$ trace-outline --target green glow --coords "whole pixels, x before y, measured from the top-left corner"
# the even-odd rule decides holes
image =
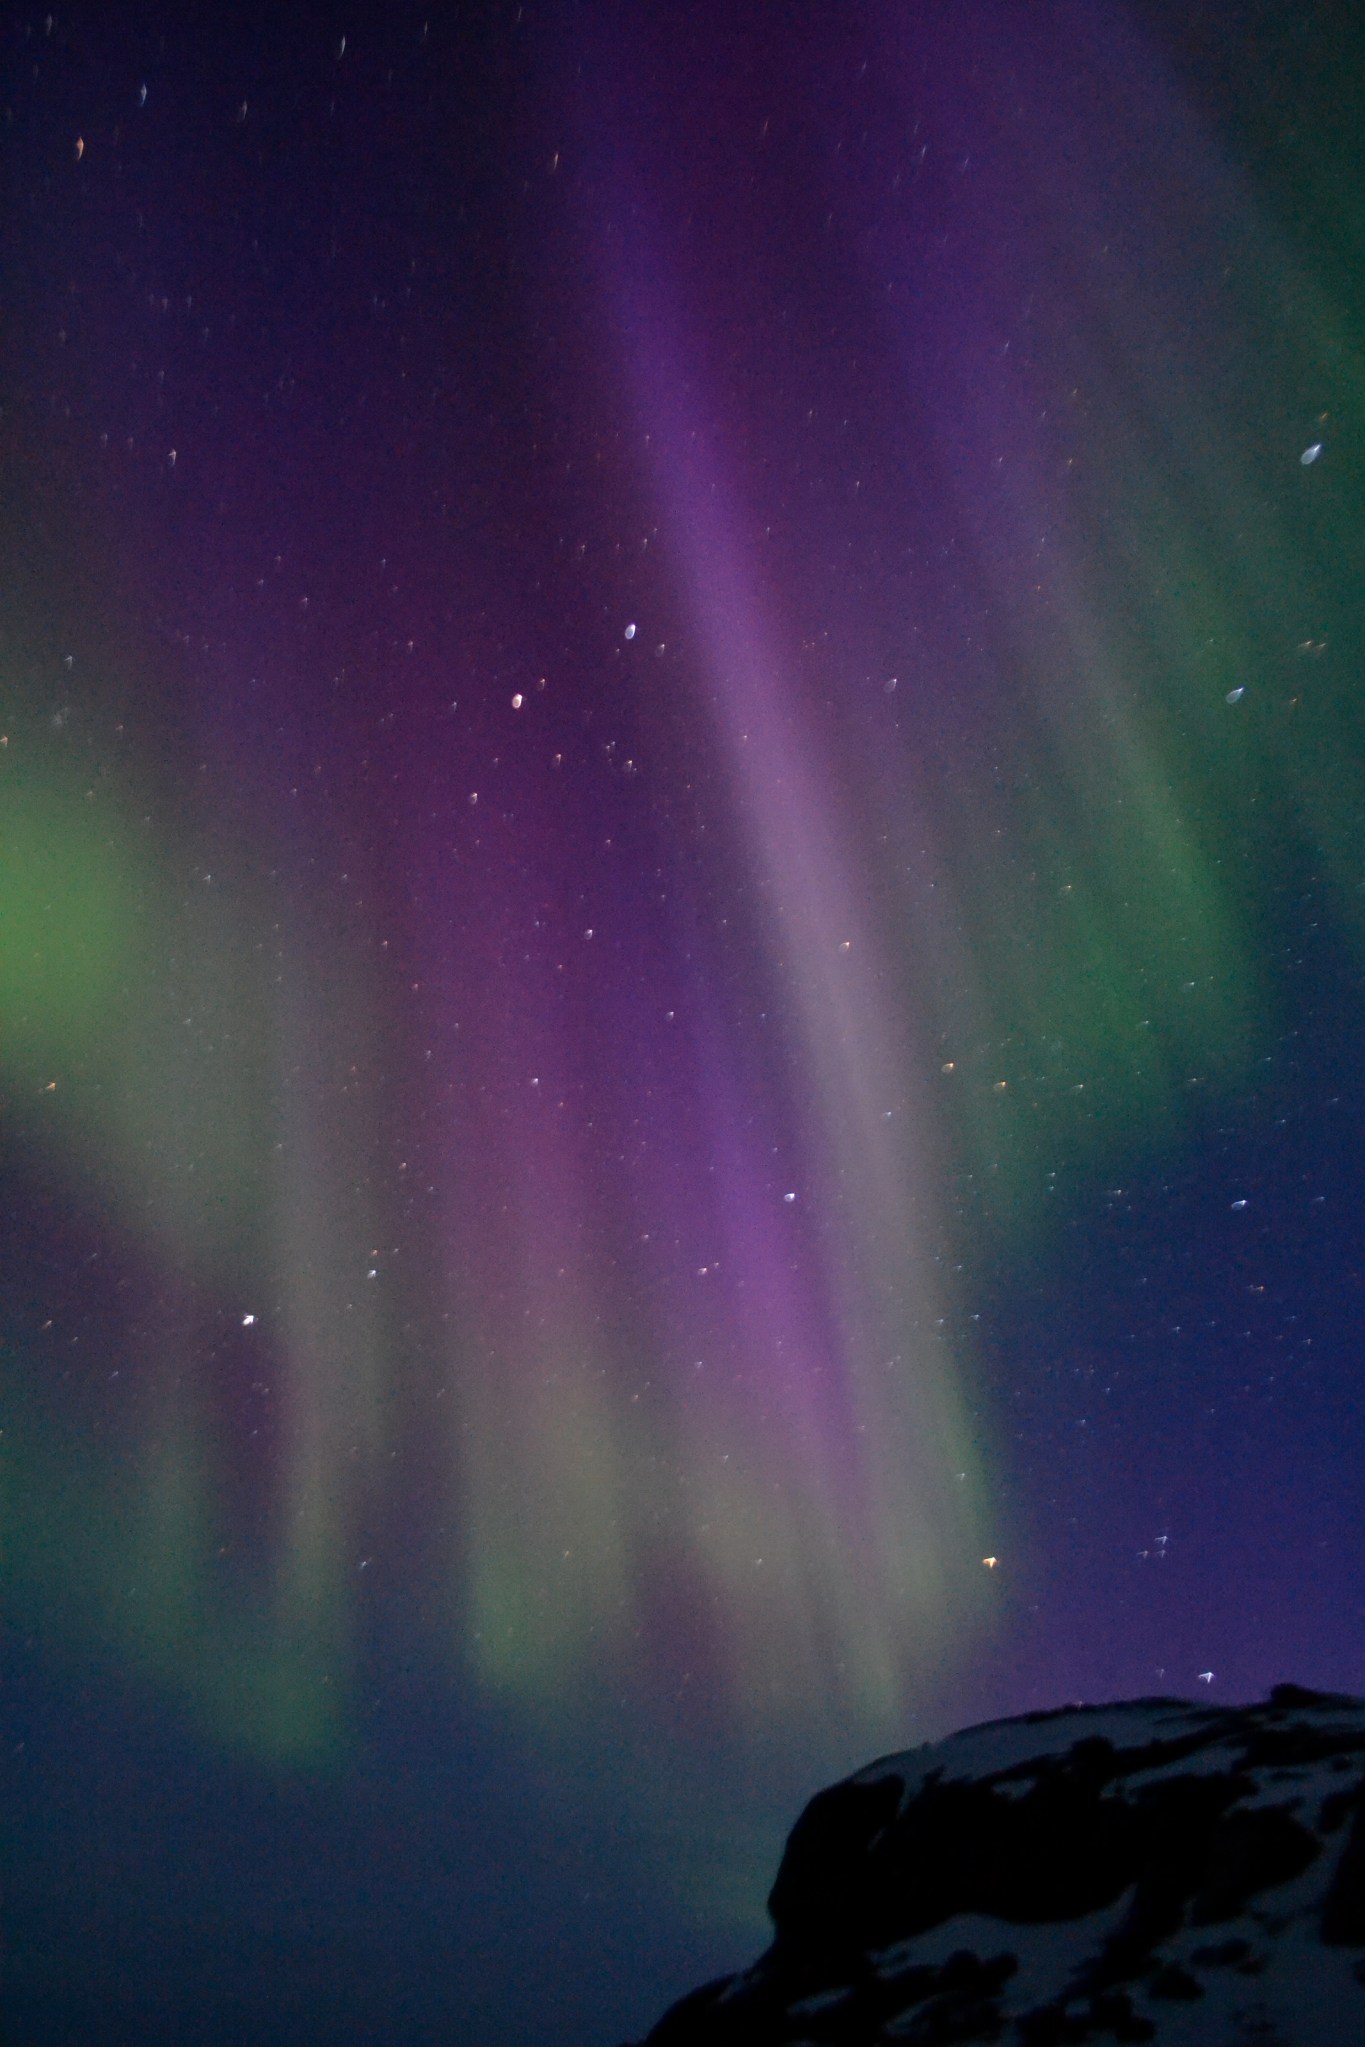
[[[21,759],[18,747],[6,752],[0,788],[0,871],[5,876],[0,908],[0,1052],[6,1070],[28,1087],[44,1087],[59,1070],[87,1059],[118,1025],[144,936],[148,867],[107,795],[82,784],[40,758]]]
[[[41,1637],[59,1659],[71,1644],[103,1644],[209,1727],[228,1748],[273,1766],[328,1769],[342,1760],[347,1734],[346,1662],[337,1606],[286,1628],[266,1599],[223,1591],[220,1568],[228,1547],[206,1468],[207,1442],[203,1430],[172,1423],[139,1458],[112,1461],[68,1430],[28,1423],[8,1429],[0,1441],[0,1555],[8,1614]],[[41,1365],[10,1348],[0,1389],[8,1412],[32,1414],[36,1400],[21,1382]]]
[[[176,1694],[227,1743],[279,1762],[325,1764],[341,1739],[353,1598],[354,1510],[384,1449],[381,1388],[385,1334],[376,1302],[361,1287],[376,1228],[365,1197],[370,1136],[331,1077],[356,1067],[365,1024],[361,974],[343,946],[312,977],[344,984],[346,999],[314,990],[312,1044],[294,1045],[286,1113],[277,1107],[288,1007],[303,968],[279,946],[278,925],[226,845],[194,851],[142,825],[114,777],[86,784],[63,758],[60,736],[12,737],[0,757],[0,1061],[12,1137],[35,1146],[65,1180],[73,1212],[116,1222],[151,1276],[146,1302],[128,1298],[121,1447],[50,1421],[17,1424],[5,1441],[0,1516],[6,1607],[36,1620],[54,1644],[88,1638],[119,1647],[150,1680]],[[219,1451],[193,1391],[216,1383],[218,1342],[250,1316],[261,1327],[261,1378],[281,1410],[282,1469],[267,1487],[262,1555],[248,1568],[223,1498]],[[42,1412],[72,1336],[63,1330],[46,1350],[9,1355],[11,1410],[20,1419]],[[185,1314],[190,1297],[207,1305],[207,1319]]]

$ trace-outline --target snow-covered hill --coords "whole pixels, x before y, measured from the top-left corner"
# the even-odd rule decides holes
[[[1069,2047],[1069,2042],[1152,2042],[1179,2047],[1365,2047],[1365,1701],[1278,1686],[1265,1704],[1229,1708],[1163,1699],[1037,1714],[984,1725],[872,1764],[812,1799],[791,1833],[769,1902],[776,1938],[754,1967],[687,1996],[648,2034],[649,2047],[870,2047],[870,2043],[1002,2042],[1005,2047]]]

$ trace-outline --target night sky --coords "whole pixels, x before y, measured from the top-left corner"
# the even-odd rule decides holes
[[[997,1714],[1160,1692],[1232,1702],[1282,1679],[1365,1694],[1365,664],[1365,45],[1346,5],[1120,6],[1113,0],[264,5],[84,5],[0,21],[0,1833],[7,2047],[615,2047],[685,1989],[755,1954],[782,1839],[809,1793],[871,1757]]]

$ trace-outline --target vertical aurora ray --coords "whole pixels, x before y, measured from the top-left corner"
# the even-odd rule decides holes
[[[1151,636],[1166,633],[1168,585],[1192,550],[1192,537],[1156,513],[1171,485],[1153,470],[1148,428],[1202,446],[1211,418],[1168,318],[1139,295],[1133,276],[1199,270],[1199,258],[1158,255],[1153,227],[1126,204],[1133,157],[1144,165],[1147,204],[1164,140],[1180,168],[1156,185],[1157,221],[1195,211],[1188,153],[1195,141],[1120,31],[1104,48],[1089,10],[1067,16],[1085,60],[1061,59],[1060,20],[1025,29],[1008,10],[981,9],[970,18],[971,65],[951,87],[935,63],[935,16],[891,66],[913,120],[923,217],[916,225],[850,172],[839,184],[887,297],[886,327],[903,382],[907,441],[934,481],[943,523],[923,551],[940,569],[918,600],[930,686],[954,707],[958,729],[917,780],[948,928],[967,937],[931,987],[961,1156],[992,1207],[1026,1230],[1036,1215],[1040,1154],[1077,1163],[1139,1117],[1175,1135],[1182,1072],[1242,1073],[1258,992],[1221,853],[1230,819],[1210,767],[1235,746],[1223,698],[1199,687],[1184,636],[1154,661]],[[1108,543],[1116,513],[1147,496],[1138,519],[1160,559],[1114,562]],[[1039,140],[1036,112],[1046,102],[1066,139],[1062,158]],[[1139,398],[1144,383],[1161,385],[1159,414]],[[1084,165],[1071,196],[1058,163]]]
[[[903,1249],[864,1227],[866,1205],[900,1204],[883,1222],[896,1238],[909,1201],[878,1133],[851,1189],[848,1157],[821,1157],[822,1126],[792,1131],[791,1090],[809,1079],[810,1060],[740,1083],[752,1055],[709,964],[688,969],[675,998],[604,943],[581,993],[584,1013],[568,1017],[552,952],[534,971],[513,956],[469,980],[459,997],[462,1055],[479,1072],[443,1182],[458,1188],[469,1160],[474,1184],[450,1214],[447,1240],[458,1247],[454,1399],[475,1666],[538,1709],[618,1672],[728,1721],[819,1720],[827,1709],[889,1718],[942,1591],[928,1508],[885,1469],[886,1446],[917,1439],[894,1413],[909,1346]],[[869,1055],[854,1036],[828,1049],[834,1087],[842,1064]],[[936,1446],[960,1514],[962,1454]],[[931,1386],[918,1440],[939,1429]],[[849,965],[847,941],[829,940],[836,971]],[[820,1185],[835,1189],[827,1220],[820,1219]],[[779,1161],[806,1156],[809,1172],[787,1173]]]
[[[727,267],[743,236],[719,216],[753,147],[723,134],[693,52],[656,46],[636,73],[618,56],[590,76],[580,133],[612,137],[589,155],[587,231],[646,482],[642,522],[668,561],[691,670],[682,719],[708,727],[725,780],[751,960],[712,1038],[701,1092],[724,1104],[706,1139],[735,1293],[726,1297],[736,1388],[764,1386],[757,1408],[699,1379],[654,1466],[692,1491],[702,1585],[713,1581],[743,1700],[772,1711],[771,1670],[798,1668],[800,1693],[844,1686],[868,1713],[905,1711],[943,1636],[966,1648],[972,1494],[952,1491],[977,1464],[955,1389],[949,1294],[934,1266],[954,1233],[943,1191],[954,1178],[976,1223],[1010,1241],[1044,1232],[1056,1180],[1177,1144],[1210,1099],[1245,1085],[1275,1002],[1258,958],[1247,851],[1261,804],[1280,823],[1323,779],[1283,753],[1290,650],[1320,586],[1343,580],[1338,527],[1325,565],[1301,534],[1304,473],[1292,422],[1356,421],[1359,377],[1339,346],[1318,357],[1299,320],[1264,363],[1266,309],[1249,301],[1237,267],[1254,263],[1292,303],[1294,270],[1200,135],[1149,47],[1102,11],[1076,8],[1044,23],[985,7],[887,30],[883,122],[831,151],[829,199],[864,272],[873,368],[858,404],[882,429],[847,457],[849,501],[864,485],[911,539],[899,610],[851,604],[855,583],[794,494],[770,486],[781,459],[756,422],[762,362],[788,367],[763,314],[784,289],[799,308],[803,283]],[[817,1222],[788,1264],[775,1254],[772,1157],[790,1159]],[[723,1076],[754,1057],[753,1014],[783,1018],[762,1115],[727,1094]],[[782,551],[827,650],[776,620],[757,557]],[[919,193],[887,198],[887,164],[936,162]],[[877,687],[895,637],[903,714],[889,721]],[[777,1551],[791,1579],[741,1579],[735,1561]],[[675,166],[706,163],[706,221],[684,214],[697,189]],[[726,430],[748,453],[744,488],[718,452]],[[748,80],[744,111],[766,136],[764,84]],[[645,78],[669,77],[677,100],[665,116]],[[778,202],[758,174],[750,214]],[[682,1324],[673,1356],[704,1348]]]
[[[437,1006],[459,1018],[457,1142],[435,1170],[457,1197],[448,1209],[456,1426],[475,1667],[540,1712],[621,1677],[738,1731],[856,1724],[890,1730],[922,1673],[941,1671],[950,1622],[963,1634],[982,1566],[974,1534],[975,1456],[948,1377],[943,1305],[915,1186],[915,1077],[878,987],[888,973],[847,864],[835,809],[780,697],[780,666],[725,529],[706,510],[715,481],[689,476],[686,426],[658,431],[661,534],[692,536],[680,568],[702,660],[685,684],[692,702],[720,704],[714,736],[728,788],[723,893],[764,907],[719,917],[653,820],[641,824],[618,794],[590,827],[607,835],[654,834],[638,855],[657,882],[649,903],[561,912],[538,815],[518,793],[469,792],[470,832],[492,892],[461,904],[459,955]],[[583,849],[568,865],[586,905],[605,894]],[[647,776],[667,758],[667,727],[639,734]]]
[[[323,901],[298,909],[298,879],[247,854],[235,826],[185,805],[171,778],[144,770],[111,707],[108,683],[66,685],[74,705],[44,716],[41,676],[58,666],[38,627],[22,638],[11,623],[0,818],[5,877],[0,962],[8,1174],[27,1179],[41,1229],[9,1292],[3,1386],[15,1420],[7,1427],[2,1529],[7,1599],[26,1624],[116,1647],[234,1743],[266,1759],[320,1759],[338,1739],[354,1626],[350,1585],[357,1535],[384,1451],[380,1393],[387,1375],[385,1336],[366,1279],[376,1218],[365,1198],[374,1134],[346,1101],[365,1057],[364,946]],[[289,924],[298,918],[312,943],[330,920],[335,950],[311,954]],[[274,837],[259,816],[245,839],[256,853]]]
[[[812,1210],[811,1230],[776,1249],[773,1219],[781,1217],[767,1146],[756,1143],[732,1171],[726,1244],[746,1289],[735,1355],[764,1380],[762,1490],[808,1496],[786,1527],[775,1524],[754,1549],[785,1558],[805,1600],[759,1580],[733,1618],[740,1640],[761,1644],[774,1672],[797,1662],[799,1694],[809,1698],[833,1670],[848,1676],[842,1709],[894,1721],[915,1667],[934,1668],[946,1630],[965,1631],[968,1572],[980,1574],[971,1525],[977,1457],[952,1381],[942,1280],[934,1271],[933,1165],[921,1081],[904,1018],[887,1006],[894,977],[866,897],[855,837],[818,730],[806,717],[796,660],[772,626],[732,510],[734,494],[703,429],[688,413],[673,324],[652,309],[644,281],[630,279],[620,292],[615,323],[635,351],[627,367],[652,460],[651,479],[665,544],[678,560],[688,626],[699,651],[697,697],[709,709],[752,882],[763,963],[754,980],[787,1023],[780,1126],[802,1181],[780,1200]],[[713,1517],[725,1527],[753,1528],[739,1500]],[[732,1133],[745,1125],[735,1102],[724,1120]],[[752,1687],[766,1712],[771,1680]]]

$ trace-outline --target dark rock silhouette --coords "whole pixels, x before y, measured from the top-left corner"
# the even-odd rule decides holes
[[[1365,1701],[1279,1685],[1265,1704],[1226,1708],[1165,1698],[1031,1715],[984,1725],[873,1764],[813,1798],[792,1830],[769,1901],[776,1937],[752,1968],[702,1987],[673,2007],[648,2035],[648,2047],[947,2047],[947,2043],[997,2042],[1016,2047],[1147,2041],[1187,2047],[1361,2047],[1365,2040]]]

